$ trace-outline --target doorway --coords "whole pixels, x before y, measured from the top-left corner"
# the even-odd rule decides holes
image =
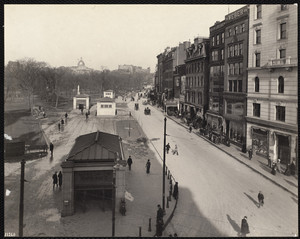
[[[289,138],[288,136],[278,135],[277,136],[277,159],[280,159],[282,165],[286,165],[290,163],[290,153]]]

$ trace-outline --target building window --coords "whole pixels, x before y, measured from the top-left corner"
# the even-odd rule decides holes
[[[199,87],[200,85],[200,77],[198,75],[198,83],[197,81]]]
[[[231,36],[232,34],[232,29],[230,29],[232,28],[228,29],[228,36]]]
[[[229,54],[228,53],[229,57],[231,57],[233,56],[233,46],[229,46],[228,48]]]
[[[276,106],[276,120],[280,121],[285,122],[285,107],[283,106]]]
[[[262,16],[262,5],[256,5],[256,19],[260,19]]]
[[[286,23],[281,23],[280,26],[280,39],[286,39]]]
[[[222,33],[221,36],[221,43],[224,43],[224,33]]]
[[[238,92],[242,92],[242,80],[238,80]]]
[[[235,75],[238,75],[239,73],[239,63],[235,63],[234,72]]]
[[[239,64],[239,73],[240,75],[243,74],[243,63],[241,61]]]
[[[240,27],[236,26],[234,28],[234,33],[236,36],[239,32],[238,33],[239,28]]]
[[[281,76],[279,76],[278,81],[278,93],[284,93],[284,78]]]
[[[259,92],[259,78],[257,77],[255,77],[255,92]]]
[[[234,80],[233,83],[233,91],[236,92],[237,92],[238,87],[237,84],[238,83],[237,80]]]
[[[239,45],[239,55],[243,55],[243,44],[241,42]]]
[[[232,80],[229,80],[229,91],[232,92]]]
[[[260,117],[260,104],[254,103],[253,104],[253,116],[258,117]]]
[[[261,42],[261,30],[259,29],[260,30],[256,30],[256,44],[260,44]]]
[[[288,9],[287,8],[287,4],[281,4],[281,11]]]
[[[280,49],[279,51],[280,59],[286,58],[286,49]]]
[[[238,56],[238,45],[236,45],[238,44],[234,45],[234,56]]]
[[[216,45],[215,44],[215,40],[213,36],[212,38],[212,46]]]
[[[218,34],[216,37],[216,45],[219,45],[220,43],[220,36]]]
[[[260,67],[260,56],[261,54],[260,53],[256,53],[255,56],[255,65],[256,67]]]
[[[222,49],[221,52],[221,60],[224,60],[224,49]]]
[[[245,24],[243,24],[245,23],[241,24],[241,32],[244,32],[245,30]]]

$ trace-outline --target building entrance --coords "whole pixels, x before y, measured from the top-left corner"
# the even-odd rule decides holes
[[[286,164],[290,163],[290,153],[289,138],[288,136],[278,135],[277,136],[277,151],[278,159],[280,159],[282,165],[288,165]]]
[[[90,190],[75,190],[74,194],[75,208],[75,213],[78,212],[85,212],[91,210],[101,210],[103,211],[112,209],[112,189],[99,189],[95,190],[88,189]]]

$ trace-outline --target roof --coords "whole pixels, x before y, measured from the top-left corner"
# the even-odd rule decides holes
[[[86,94],[80,94],[75,96],[77,98],[85,98],[90,96]]]
[[[69,153],[68,157],[65,161],[115,161],[117,154],[122,158],[121,140],[120,136],[98,131],[88,134],[82,135],[76,138],[75,143]]]
[[[101,98],[97,101],[100,102],[114,102],[114,99],[108,97],[104,97],[102,98]]]

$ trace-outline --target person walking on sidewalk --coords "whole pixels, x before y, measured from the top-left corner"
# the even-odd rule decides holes
[[[54,146],[52,142],[50,142],[50,146],[49,146],[51,154],[51,158],[53,155]]]
[[[244,237],[246,237],[246,234],[250,233],[249,228],[249,226],[247,220],[247,216],[244,216],[244,217],[241,222],[241,235]]]
[[[62,182],[62,175],[61,170],[58,175],[58,181],[59,187],[61,190]]]
[[[170,145],[169,142],[166,146],[166,149],[168,155],[170,149]]]
[[[253,153],[252,149],[249,149],[248,153],[249,157],[249,160],[253,159],[252,158]]]
[[[157,224],[159,220],[163,221],[163,218],[164,214],[163,210],[160,205],[159,203],[157,206],[158,207],[156,221],[157,219]]]
[[[130,155],[127,161],[128,167],[129,167],[129,171],[131,171],[131,166],[133,162],[131,157]]]
[[[146,173],[149,174],[150,172],[150,168],[151,164],[149,158],[146,164]]]
[[[178,197],[178,182],[176,182],[174,186],[173,192],[173,196],[177,201]]]
[[[192,126],[190,124],[189,129],[190,134],[192,131]]]
[[[258,198],[259,206],[257,207],[263,206],[264,202],[264,196],[260,190],[258,194]]]
[[[60,127],[61,129],[60,121],[58,124],[58,129],[60,133]]]
[[[53,188],[54,190],[55,186],[59,186],[57,185],[58,181],[57,172],[55,172],[52,177],[53,181]]]
[[[173,155],[176,155],[174,154],[178,155],[178,148],[176,143],[175,145],[175,149],[173,151]]]
[[[271,159],[269,155],[268,157],[268,167],[272,168],[270,167],[272,167],[271,163]]]

